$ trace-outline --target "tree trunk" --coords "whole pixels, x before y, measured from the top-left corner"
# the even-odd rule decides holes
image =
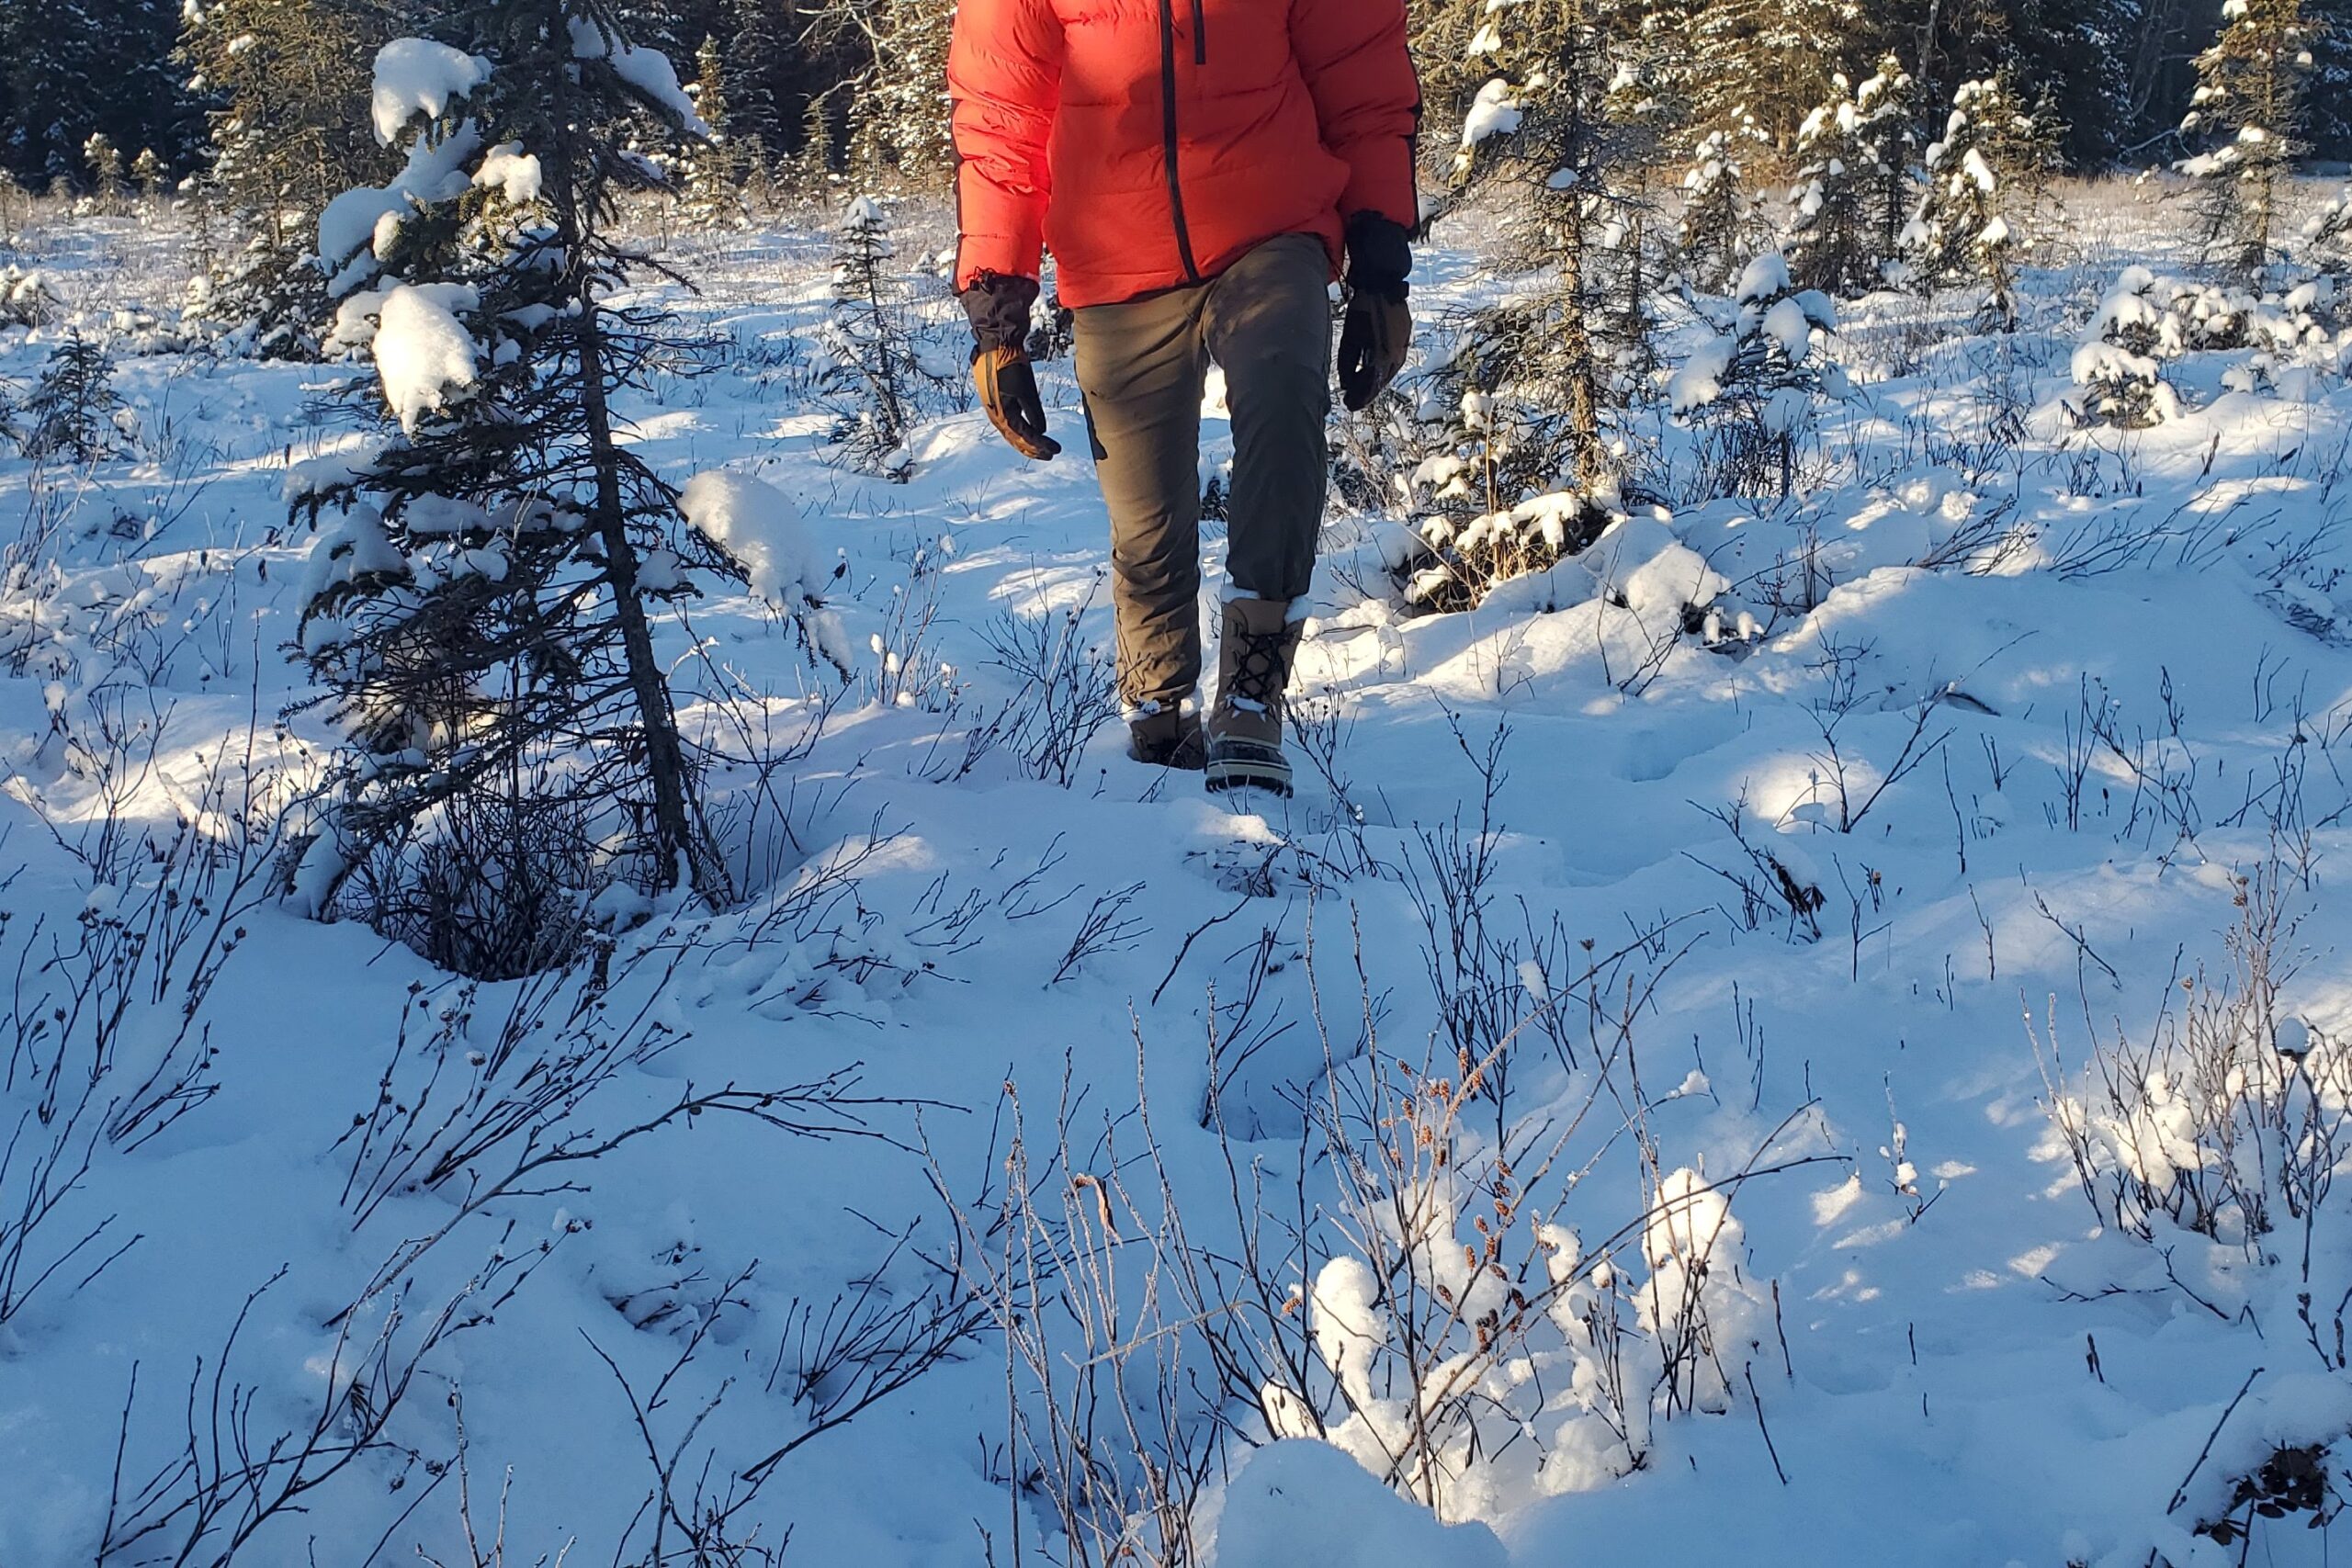
[[[594,518],[606,557],[606,573],[622,637],[627,671],[646,739],[647,766],[653,791],[662,886],[673,885],[676,856],[684,853],[694,893],[716,908],[732,897],[724,863],[709,838],[692,796],[666,675],[656,659],[647,615],[638,592],[638,559],[628,535],[616,451],[605,394],[605,372],[599,311],[589,279],[582,276],[578,289],[579,324],[577,328],[585,425],[596,480]]]

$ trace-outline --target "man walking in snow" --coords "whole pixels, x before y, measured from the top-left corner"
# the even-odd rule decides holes
[[[956,278],[978,340],[973,370],[995,426],[1023,455],[1045,461],[1057,454],[1024,348],[1044,246],[1057,257],[1059,298],[1075,310],[1077,372],[1111,525],[1120,690],[1137,761],[1205,771],[1209,789],[1251,785],[1288,794],[1291,772],[1281,750],[1283,715],[1325,501],[1331,349],[1329,286],[1343,264],[1350,299],[1340,344],[1340,383],[1348,408],[1362,409],[1396,375],[1406,355],[1419,88],[1407,49],[1405,0],[961,0],[949,60],[961,235]],[[1212,359],[1224,369],[1235,445],[1216,696],[1204,729],[1196,706],[1201,671],[1198,445],[1205,370]]]

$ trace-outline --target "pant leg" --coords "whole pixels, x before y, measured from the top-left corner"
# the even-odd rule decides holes
[[[1097,473],[1110,517],[1121,697],[1131,709],[1156,703],[1171,709],[1195,694],[1201,672],[1198,450],[1200,416],[1206,367],[1199,319],[1204,290],[1192,288],[1121,304],[1081,308],[1075,312],[1075,364],[1097,453]]]
[[[1228,504],[1228,571],[1236,595],[1285,601],[1305,597],[1309,589],[1329,479],[1326,423],[1330,403],[1331,345],[1330,263],[1323,243],[1312,235],[1285,235],[1257,246],[1210,284],[1204,315],[1208,353],[1225,371],[1235,446],[1233,479]]]

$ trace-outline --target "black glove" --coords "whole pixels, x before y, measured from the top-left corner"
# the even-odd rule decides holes
[[[1365,408],[1394,380],[1405,363],[1411,333],[1408,278],[1411,265],[1409,237],[1403,226],[1384,216],[1367,211],[1351,216],[1347,224],[1348,301],[1339,348],[1338,371],[1343,403],[1352,412]]]
[[[1058,455],[1061,446],[1047,434],[1046,416],[1035,375],[1025,349],[1031,313],[1040,288],[1035,279],[987,273],[979,275],[960,296],[976,337],[972,373],[981,402],[999,433],[1023,456],[1044,462]]]

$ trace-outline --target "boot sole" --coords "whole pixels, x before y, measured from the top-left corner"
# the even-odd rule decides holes
[[[1209,792],[1217,793],[1241,788],[1257,788],[1287,799],[1293,795],[1293,771],[1279,749],[1253,742],[1226,740],[1212,743],[1204,770],[1204,785]]]

